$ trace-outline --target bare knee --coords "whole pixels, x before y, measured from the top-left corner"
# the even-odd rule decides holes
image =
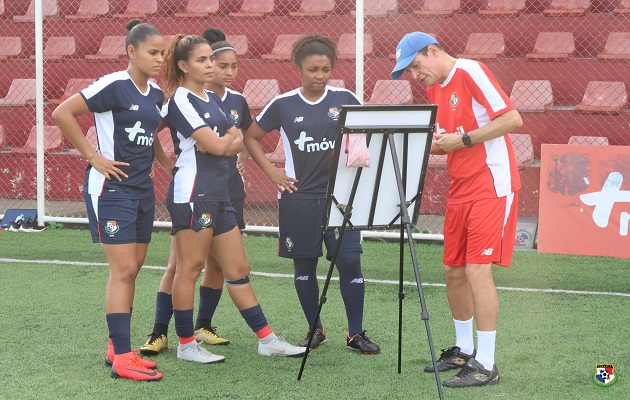
[[[228,267],[223,269],[223,273],[226,280],[237,280],[244,277],[249,276],[250,272],[250,266],[249,262],[245,260],[237,264],[233,264]]]
[[[128,264],[130,265],[118,266],[114,267],[116,268],[111,268],[110,273],[110,280],[121,283],[128,284],[134,283],[138,274],[139,268],[135,265]]]
[[[443,265],[443,271],[446,282],[449,285],[458,285],[466,283],[467,279],[466,272],[466,268],[462,267],[455,267],[451,266]]]

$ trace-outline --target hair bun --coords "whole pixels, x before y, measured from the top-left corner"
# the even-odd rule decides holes
[[[126,29],[129,31],[130,31],[136,26],[143,23],[142,22],[140,19],[133,19],[129,21],[128,21],[126,25]]]
[[[221,41],[225,41],[226,39],[225,33],[220,29],[218,28],[208,28],[203,32],[202,37],[212,44],[213,43]]]

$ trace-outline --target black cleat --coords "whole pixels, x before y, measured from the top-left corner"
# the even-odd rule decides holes
[[[315,330],[315,334],[313,337],[311,342],[310,349],[314,349],[318,347],[318,346],[326,341],[326,335],[323,329],[317,329]],[[304,338],[300,340],[299,345],[297,346],[306,347],[308,343],[308,339],[311,332],[310,330],[309,330]]]
[[[499,376],[497,368],[495,364],[492,371],[486,370],[483,365],[473,358],[471,358],[462,368],[460,372],[452,378],[444,382],[442,386],[449,387],[466,387],[492,385],[499,383]]]
[[[379,346],[368,338],[364,330],[362,333],[355,335],[351,337],[347,336],[347,347],[358,350],[363,354],[378,354],[380,351],[380,346]]]
[[[471,356],[461,352],[459,346],[454,346],[446,349],[442,349],[442,352],[439,358],[436,362],[437,366],[439,372],[442,372],[454,369],[462,368],[469,360],[476,355],[476,349]],[[434,368],[432,363],[427,366],[424,369],[425,372],[432,373],[434,372]]]

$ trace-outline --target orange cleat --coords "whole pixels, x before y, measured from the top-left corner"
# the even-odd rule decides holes
[[[114,354],[113,342],[109,338],[105,361],[105,365],[109,367],[113,366]],[[145,368],[152,369],[157,369],[157,363],[153,361],[145,359],[139,356],[137,356],[142,362]],[[137,355],[138,350],[132,350],[133,353]]]
[[[115,356],[113,364],[111,368],[111,374],[112,378],[122,378],[137,381],[158,381],[163,378],[163,374],[155,370],[144,367],[143,359],[133,352],[129,352]]]

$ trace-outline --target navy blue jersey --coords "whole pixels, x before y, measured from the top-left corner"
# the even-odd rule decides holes
[[[253,122],[247,102],[241,93],[226,88],[222,100],[235,126],[245,132]],[[240,199],[245,197],[245,192],[242,177],[237,169],[237,163],[238,157],[235,155],[231,157],[229,165],[229,195],[230,199]]]
[[[339,111],[343,105],[357,105],[361,103],[353,93],[346,89],[327,86],[325,91],[321,98],[313,103],[302,96],[301,89],[296,89],[281,95],[272,100],[257,117],[257,123],[266,133],[275,129],[280,131],[286,157],[285,170],[287,175],[298,180],[296,186],[298,190],[292,194],[285,192],[283,196],[292,196],[313,198],[324,197],[326,193],[337,133]]]
[[[204,154],[198,151],[195,145],[197,141],[191,136],[194,132],[203,127],[209,127],[214,130],[219,137],[224,136],[229,128],[235,125],[229,117],[220,98],[210,91],[205,91],[207,98],[203,99],[185,88],[179,87],[162,109],[162,118],[170,129],[177,159],[173,174],[173,178],[167,193],[167,199],[176,203],[185,203],[199,201],[206,201],[229,202],[228,185],[229,157],[217,156],[208,153]]]
[[[128,177],[119,182],[115,179],[108,180],[89,164],[87,169],[84,188],[90,195],[135,199],[142,198],[153,195],[153,184],[150,173],[154,157],[153,139],[160,119],[160,109],[164,100],[164,95],[159,86],[149,80],[147,92],[142,93],[125,70],[104,76],[80,92],[90,111],[94,114],[98,143],[98,150],[106,159],[127,162],[130,166],[118,166]]]

